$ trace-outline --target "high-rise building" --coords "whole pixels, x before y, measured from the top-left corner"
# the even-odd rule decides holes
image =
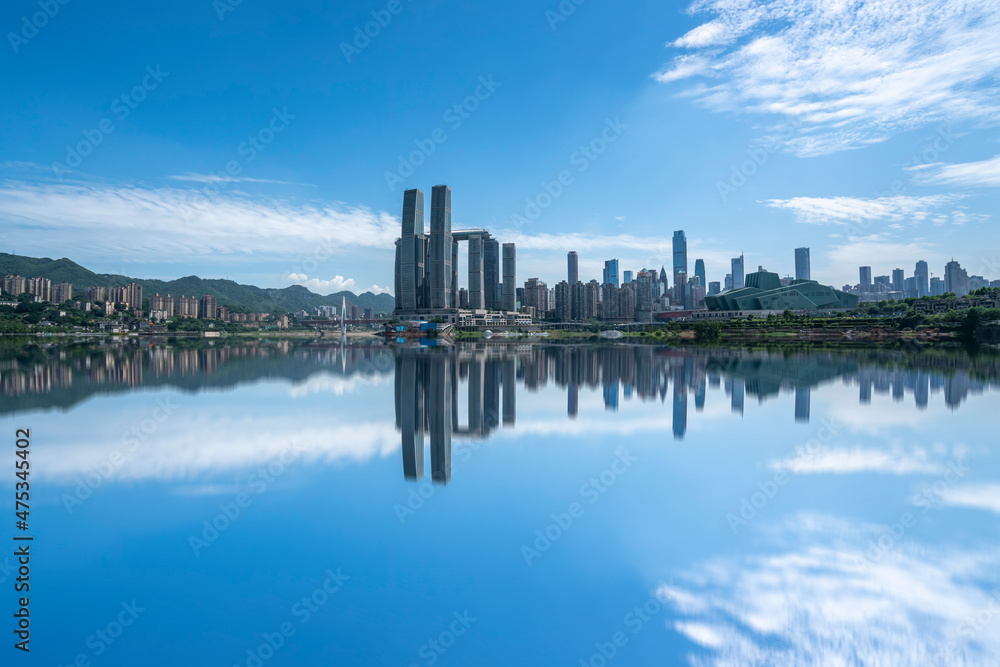
[[[624,271],[623,270],[623,274],[622,285],[631,283],[633,279],[633,275],[632,271],[628,270]]]
[[[198,316],[201,319],[215,319],[217,315],[217,305],[216,298],[211,295],[204,295],[200,300]]]
[[[51,301],[51,279],[40,278],[29,278],[26,282],[26,292],[34,296],[36,301],[41,301],[46,302]]]
[[[427,237],[424,232],[424,192],[418,189],[411,189],[404,192],[403,203],[401,236],[398,242],[397,251],[399,255],[397,274],[398,279],[397,292],[397,308],[409,311],[427,307],[426,278]]]
[[[811,280],[810,248],[805,247],[795,249],[795,280]]]
[[[721,292],[721,285],[719,281],[714,281],[709,283],[708,288],[708,295],[713,296]]]
[[[483,253],[484,275],[483,287],[485,296],[485,308],[489,310],[500,310],[501,295],[500,268],[500,245],[497,239],[489,238],[484,241]]]
[[[733,289],[741,289],[745,287],[745,261],[743,253],[738,257],[732,259]]]
[[[929,270],[928,263],[925,261],[921,260],[916,262],[914,277],[916,281],[916,294],[918,298],[930,295],[929,294]]]
[[[555,309],[557,321],[568,322],[572,320],[572,299],[570,285],[567,281],[560,281],[555,288]]]
[[[107,292],[105,287],[93,286],[95,287],[88,287],[85,291],[85,296],[88,301],[105,301],[107,297]]]
[[[52,286],[52,303],[57,304],[61,304],[67,301],[72,300],[73,292],[72,284],[68,283],[58,283]]]
[[[570,251],[567,256],[568,272],[568,279],[567,281],[569,285],[574,285],[579,281],[578,258],[578,253],[575,251]]]
[[[943,279],[939,277],[934,277],[930,279],[930,296],[939,296],[943,295],[946,291],[945,287],[945,283]]]
[[[601,284],[607,285],[609,284],[618,287],[619,283],[619,264],[617,259],[606,260],[603,276],[603,283]]]
[[[945,291],[953,293],[960,297],[966,296],[969,292],[968,283],[968,274],[957,261],[953,260],[946,265],[944,278],[945,286]]]
[[[661,290],[665,293],[669,286],[668,279],[667,275],[665,271],[665,267],[661,266],[661,270],[659,276],[659,280],[662,286]]]
[[[683,230],[676,230],[673,235],[673,267],[674,285],[678,286],[678,275],[682,273],[687,274],[688,270],[687,245],[686,235]]]
[[[905,273],[903,269],[897,268],[892,271],[892,291],[899,292],[903,292],[905,289]]]
[[[516,310],[516,253],[515,244],[511,243],[504,243],[502,246],[502,272],[503,278],[502,287],[501,308],[506,311],[512,311]]]
[[[700,279],[702,287],[708,285],[706,273],[705,263],[703,259],[697,259],[695,263],[695,275]]]
[[[872,284],[872,270],[871,266],[861,266],[859,269],[860,279],[859,283],[860,287],[860,291],[865,292],[871,291]]]
[[[546,312],[550,309],[549,302],[549,291],[546,284],[537,278],[531,278],[524,284],[524,290],[523,307],[534,307],[537,317],[544,317]]]
[[[455,307],[452,300],[453,278],[453,255],[451,227],[451,189],[446,184],[432,187],[430,246],[430,255],[428,271],[430,279],[430,309],[447,309]]]
[[[26,292],[26,280],[25,278],[15,274],[9,274],[3,277],[2,290],[9,295],[16,296]]]

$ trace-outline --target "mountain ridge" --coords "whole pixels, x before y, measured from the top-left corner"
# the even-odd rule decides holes
[[[283,288],[263,288],[238,283],[228,279],[206,279],[193,275],[169,281],[137,278],[116,274],[101,274],[93,272],[68,258],[52,259],[47,257],[37,258],[0,252],[0,275],[15,274],[28,278],[37,277],[49,278],[53,283],[67,282],[72,284],[75,297],[91,286],[115,287],[134,282],[142,286],[144,299],[154,294],[199,297],[209,294],[215,297],[219,306],[242,309],[254,312],[295,312],[321,306],[340,306],[343,298],[350,307],[356,305],[361,309],[372,308],[375,313],[390,314],[395,306],[394,296],[386,294],[375,294],[370,291],[358,294],[346,290],[328,295],[315,294],[302,285],[293,285]]]

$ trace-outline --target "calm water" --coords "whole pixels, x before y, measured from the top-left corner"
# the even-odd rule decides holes
[[[484,345],[441,348],[150,343],[0,347],[0,417],[5,445],[12,452],[15,428],[31,428],[32,651],[25,664],[164,665],[492,665],[999,664],[1000,654],[1000,464],[996,445],[1000,364],[994,357],[922,352],[847,353],[745,352],[629,346]],[[12,454],[1,486],[8,544],[14,531]],[[0,557],[3,609],[14,609],[12,556]]]

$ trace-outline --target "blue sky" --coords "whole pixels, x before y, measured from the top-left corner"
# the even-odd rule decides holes
[[[518,280],[537,276],[552,284],[565,277],[565,252],[579,251],[582,279],[599,278],[604,259],[620,257],[622,270],[669,265],[671,232],[686,229],[692,259],[705,258],[709,280],[723,280],[730,258],[744,251],[748,267],[792,273],[794,247],[812,247],[813,278],[838,287],[857,281],[857,266],[871,264],[876,275],[926,259],[937,276],[953,255],[972,273],[1000,279],[1000,239],[995,230],[1000,157],[996,120],[1000,115],[1000,2],[828,2],[813,0],[606,3],[591,1],[479,3],[422,1],[322,2],[178,1],[168,6],[17,0],[0,9],[0,250],[34,256],[69,257],[95,270],[166,279],[192,274],[271,286],[301,283],[317,291],[384,289],[392,284],[392,261],[403,188],[451,185],[455,227],[483,226],[518,246]]]

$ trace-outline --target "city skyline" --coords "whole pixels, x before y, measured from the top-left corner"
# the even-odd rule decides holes
[[[609,256],[630,267],[672,265],[671,230],[687,229],[690,257],[704,259],[710,282],[723,279],[732,258],[745,251],[748,271],[762,265],[783,275],[793,273],[789,248],[812,247],[812,279],[840,287],[864,264],[909,268],[918,258],[941,268],[954,256],[974,276],[995,273],[1000,246],[988,236],[998,201],[997,150],[981,120],[996,115],[989,83],[998,66],[993,59],[968,57],[966,45],[922,37],[972,30],[971,39],[990,36],[995,19],[979,7],[957,14],[920,6],[918,28],[902,32],[884,7],[863,19],[854,6],[835,22],[820,3],[808,2],[787,22],[750,21],[747,7],[727,13],[718,6],[642,2],[625,12],[592,5],[553,25],[542,8],[524,2],[485,8],[406,7],[363,52],[346,57],[340,47],[371,19],[369,6],[355,2],[322,10],[297,1],[278,7],[241,6],[220,16],[202,3],[182,2],[167,13],[115,2],[71,20],[55,18],[22,44],[18,9],[9,17],[4,89],[25,104],[6,106],[0,174],[0,250],[31,256],[70,257],[99,271],[168,279],[193,274],[270,287],[300,284],[325,294],[341,290],[395,292],[382,267],[391,264],[400,193],[418,182],[447,182],[461,194],[455,226],[482,228],[517,245],[523,273],[555,283],[559,274],[547,270],[573,249],[580,253],[580,275],[595,275]],[[907,72],[912,60],[921,72],[935,62],[933,96],[903,86],[846,100],[844,90],[868,90],[885,73]],[[784,62],[789,53],[811,54],[810,66],[834,73],[822,89]],[[629,48],[595,61],[594,46],[608,30],[628,30]],[[295,55],[282,67],[265,66],[252,35],[265,31],[276,51]],[[873,67],[836,68],[829,43]],[[220,50],[230,56],[226,83],[205,66]],[[760,71],[778,72],[776,80],[756,87],[765,105],[746,91]],[[762,40],[783,48],[750,55],[743,44]],[[561,59],[592,65],[575,68],[537,67]],[[481,34],[458,29],[472,25],[510,27]],[[519,30],[527,31],[516,56],[509,40]],[[58,99],[38,94],[39,86],[60,91]],[[329,104],[347,95],[353,104]],[[150,29],[166,20],[170,31]]]

